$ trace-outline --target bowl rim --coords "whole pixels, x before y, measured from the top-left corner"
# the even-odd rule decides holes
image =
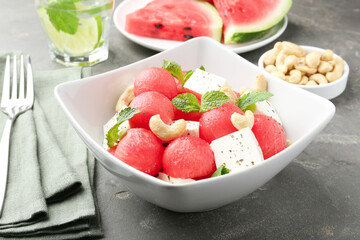
[[[320,85],[303,85],[291,83],[285,81],[267,72],[264,67],[263,60],[264,57],[266,53],[270,51],[271,49],[262,54],[259,59],[258,62],[258,66],[260,69],[274,77],[275,79],[280,80],[289,84],[305,89],[322,89],[329,88],[336,85],[340,82],[347,81],[349,73],[349,66],[347,62],[342,57],[338,55],[334,52],[335,57],[341,57],[344,61],[344,71],[342,76],[338,79],[332,82],[326,84]],[[319,47],[304,45],[298,45],[301,47],[307,52],[314,51],[324,51],[327,50]]]
[[[120,164],[123,169],[130,172],[135,176],[145,181],[160,187],[171,188],[183,188],[204,185],[214,181],[224,181],[229,178],[237,178],[235,177],[249,171],[257,171],[255,170],[263,165],[273,164],[272,162],[282,158],[278,157],[287,153],[300,144],[311,135],[312,135],[315,129],[319,129],[317,127],[325,122],[329,122],[335,113],[335,107],[332,102],[313,93],[297,88],[297,89],[310,97],[318,99],[321,102],[326,102],[329,104],[330,110],[326,118],[321,121],[314,124],[311,131],[297,139],[298,140],[282,151],[267,159],[249,168],[243,169],[230,174],[222,175],[221,178],[213,177],[215,178],[208,178],[197,181],[187,183],[175,184],[169,183],[140,171],[133,167],[119,160],[109,152],[103,148],[101,144],[97,143],[75,119],[70,112],[63,101],[61,96],[62,88],[75,83],[84,82],[89,82],[98,81],[98,79],[107,75],[110,75],[122,69],[128,68],[143,62],[148,61],[159,56],[164,55],[183,46],[193,44],[195,42],[199,42],[199,44],[207,42],[229,53],[238,57],[241,57],[216,41],[207,37],[199,37],[187,41],[178,47],[161,52],[135,62],[112,70],[85,78],[59,84],[55,87],[54,92],[59,104],[79,135],[85,137],[81,137],[83,141],[87,141],[96,151],[100,151],[100,153],[110,161],[111,165],[116,165]],[[107,166],[100,161],[105,168],[116,175],[116,171]],[[290,88],[292,86],[284,83],[279,83]],[[245,61],[251,62],[245,59]]]

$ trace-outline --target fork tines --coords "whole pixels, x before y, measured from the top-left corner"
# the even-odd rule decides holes
[[[29,55],[26,56],[26,64],[24,62],[24,56],[20,54],[20,67],[18,68],[18,59],[17,55],[13,55],[12,68],[13,66],[12,77],[12,83],[10,89],[11,72],[10,70],[11,66],[11,57],[9,54],[6,58],[6,62],[4,76],[1,104],[4,105],[10,99],[17,99],[22,100],[26,99],[33,100],[33,81],[31,64],[31,60]],[[18,69],[20,69],[19,72],[20,76],[19,77],[19,92],[18,89]],[[25,84],[25,65],[26,65],[26,76],[27,80]],[[26,88],[26,96],[25,93],[25,86]],[[10,91],[11,89],[11,97],[10,95]]]

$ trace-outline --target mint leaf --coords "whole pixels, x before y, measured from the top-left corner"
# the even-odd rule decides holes
[[[186,72],[184,80],[184,83],[191,77],[194,72],[194,70],[190,70]]]
[[[227,168],[223,165],[221,165],[212,175],[211,177],[215,177],[223,175],[230,173],[230,169]]]
[[[195,95],[190,93],[185,93],[177,95],[175,98],[174,97],[171,101],[174,106],[178,109],[186,113],[193,112],[199,112],[200,108],[200,105]]]
[[[117,118],[117,123],[107,132],[106,137],[107,143],[110,148],[114,146],[115,144],[119,142],[122,137],[126,132],[126,129],[119,130],[119,126],[124,122],[127,120],[131,119],[134,115],[141,112],[135,108],[127,107],[119,112],[119,114]]]
[[[229,100],[229,97],[224,93],[220,91],[208,91],[210,92],[206,92],[201,98],[201,103],[200,112],[205,112],[215,108],[220,107]]]
[[[111,148],[112,147],[118,142],[119,138],[119,129],[118,129],[120,125],[120,123],[115,124],[111,129],[110,128],[106,135],[106,138],[108,146],[109,147]]]
[[[201,106],[199,103],[195,95],[190,93],[186,93],[177,95],[176,97],[171,100],[172,104],[178,109],[182,111],[187,113],[192,112],[205,112],[215,108],[220,107],[229,100],[229,98],[225,93],[218,91],[210,91],[201,96]]]
[[[184,80],[184,76],[182,72],[181,66],[177,63],[173,61],[171,61],[163,60],[163,64],[162,68],[163,68],[168,71],[171,75],[178,79],[182,85],[183,86],[185,82]]]
[[[61,0],[63,1],[59,1],[51,2],[46,9],[46,11],[49,17],[49,19],[52,24],[57,31],[63,31],[63,32],[68,34],[72,34],[72,35],[76,33],[78,28],[79,19],[76,14],[77,14],[76,7],[74,3],[74,1],[68,0]]]
[[[119,112],[119,114],[117,118],[117,122],[121,124],[122,123],[127,120],[131,119],[134,115],[141,112],[142,111],[140,111],[135,108],[128,107],[123,109]]]
[[[184,85],[194,72],[194,70],[190,70],[185,73],[185,77],[183,74],[183,73],[182,69],[180,65],[174,61],[171,61],[163,60],[163,64],[162,68],[166,70],[176,78],[180,81],[182,87],[181,90],[182,90]],[[199,69],[205,71],[205,70],[204,66],[201,65]]]
[[[254,92],[250,92],[242,96],[238,99],[238,107],[244,112],[253,106],[251,106],[251,105],[257,102],[260,102],[265,100],[274,95],[266,91],[256,91]]]

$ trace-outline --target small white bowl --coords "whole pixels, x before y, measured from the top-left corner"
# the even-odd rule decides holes
[[[348,78],[349,72],[349,67],[345,60],[344,61],[344,72],[342,76],[340,78],[333,82],[327,84],[312,86],[288,83],[288,84],[293,85],[311,92],[328,99],[332,99],[338,96],[345,90]],[[264,69],[263,59],[265,55],[268,52],[264,52],[259,59],[258,64],[259,67],[266,77],[275,79],[279,81],[286,82],[281,79],[272,75]],[[309,46],[301,46],[307,53],[315,51],[325,51],[325,49]],[[339,56],[335,54],[335,56],[339,57]]]
[[[234,89],[252,86],[257,75],[262,73],[258,67],[254,65],[212,39],[202,37],[190,40],[175,48],[170,49],[138,62],[98,75],[87,78],[61,84],[56,87],[55,94],[62,108],[73,126],[81,138],[100,162],[107,170],[120,178],[130,191],[142,198],[154,204],[173,211],[184,212],[197,212],[215,209],[235,201],[252,192],[267,182],[292,161],[322,130],[332,118],[335,112],[335,106],[328,100],[280,81],[269,79],[268,84],[268,90],[275,95],[270,99],[278,111],[288,138],[293,144],[281,152],[266,160],[241,172],[237,172],[218,177],[206,179],[186,184],[173,185],[141,172],[119,160],[102,148],[103,134],[103,126],[114,114],[114,110],[118,97],[129,85],[133,83],[135,78],[143,69],[153,66],[161,67],[164,59],[178,62],[185,70],[194,69],[203,65],[207,71],[226,78]]]

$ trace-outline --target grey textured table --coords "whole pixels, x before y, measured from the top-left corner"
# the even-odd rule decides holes
[[[274,178],[253,193],[230,205],[209,212],[189,214],[181,214],[168,211],[146,202],[129,192],[119,179],[110,174],[101,165],[97,166],[96,190],[101,212],[105,239],[273,239],[360,239],[360,67],[360,0],[339,1],[335,0],[299,0],[294,2],[289,14],[289,26],[279,40],[288,40],[304,45],[310,45],[332,49],[346,60],[350,66],[350,76],[346,91],[340,96],[332,100],[337,109],[334,118],[322,133],[296,159]],[[0,17],[0,50],[20,50],[31,55],[35,70],[57,69],[63,67],[50,60],[44,34],[34,8],[34,2],[30,0],[7,1],[1,0]],[[100,73],[120,67],[147,57],[157,53],[131,42],[121,35],[112,24],[110,42],[110,55],[107,61],[93,67],[93,73]],[[273,43],[257,50],[240,55],[255,64],[261,54],[272,47]]]

